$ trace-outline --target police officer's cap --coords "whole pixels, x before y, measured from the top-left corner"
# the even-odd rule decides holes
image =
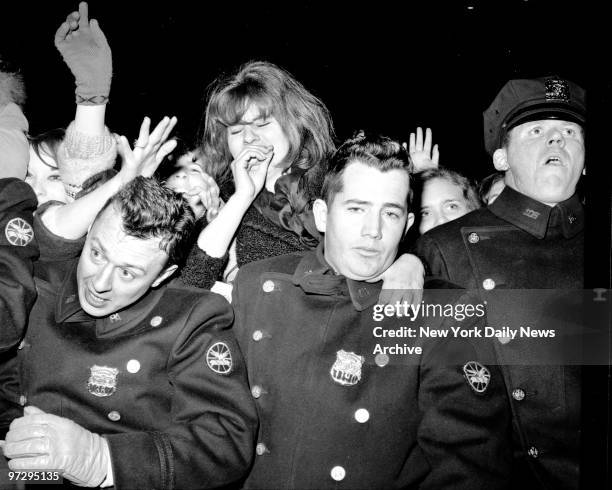
[[[490,154],[502,146],[503,138],[509,130],[518,125],[532,120],[551,119],[559,119],[584,124],[586,115],[585,91],[575,83],[555,76],[543,78],[533,79],[517,79],[508,81],[500,91],[491,105],[483,114],[484,118],[484,134],[486,151]]]

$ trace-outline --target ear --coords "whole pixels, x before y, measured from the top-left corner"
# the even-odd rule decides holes
[[[159,285],[173,274],[178,269],[178,265],[175,264],[168,267],[159,274],[152,284],[151,287],[156,287]]]
[[[322,199],[316,199],[313,204],[313,213],[316,226],[317,230],[322,233],[325,233],[326,229],[327,214],[328,210],[327,205]]]
[[[586,166],[584,166],[582,171],[582,175],[585,176],[586,174]]]
[[[414,213],[408,213],[407,221],[406,224],[404,232],[404,236],[406,235],[409,229],[414,223],[415,217]]]
[[[499,171],[508,171],[509,167],[507,160],[507,150],[504,148],[499,148],[494,152],[493,157],[493,161],[495,169]]]

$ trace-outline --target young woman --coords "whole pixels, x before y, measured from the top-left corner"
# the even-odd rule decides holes
[[[450,169],[439,167],[439,168],[427,170],[419,175],[419,188],[420,192],[417,196],[417,201],[420,205],[420,217],[419,230],[422,234],[435,227],[458,218],[481,206],[478,196],[474,187],[466,177]]]
[[[312,214],[312,203],[319,193],[326,170],[326,161],[334,150],[332,121],[324,104],[286,71],[268,62],[249,62],[232,76],[218,82],[212,91],[206,111],[203,147],[204,157],[211,166],[212,175],[219,184],[225,205],[219,210],[218,216],[203,229],[183,271],[183,281],[194,286],[210,288],[222,270],[224,281],[231,282],[240,266],[256,260],[315,248],[320,239]],[[413,256],[406,255],[399,259],[384,278],[386,288],[421,288],[423,265]]]

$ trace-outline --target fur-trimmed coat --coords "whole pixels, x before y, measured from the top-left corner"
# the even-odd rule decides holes
[[[22,79],[19,74],[1,70],[2,62],[0,58],[0,178],[15,177],[23,180],[26,174],[28,159],[28,146],[26,135],[28,128],[28,122],[23,113],[20,106],[25,102],[25,90]]]

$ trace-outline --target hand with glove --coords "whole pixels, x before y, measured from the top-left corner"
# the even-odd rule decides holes
[[[75,78],[77,104],[94,105],[99,105],[107,103],[110,90],[112,73],[112,56],[110,47],[103,32],[95,19],[89,20],[88,15],[88,4],[82,1],[79,5],[79,11],[71,13],[58,29],[55,35],[55,44]]]
[[[87,430],[68,419],[48,414],[32,405],[24,408],[24,416],[16,419],[12,422],[3,447],[4,455],[10,459],[8,465],[11,470],[59,470],[63,472],[63,476],[79,486],[94,487],[100,486],[106,478],[110,460],[108,444],[104,438]]]

